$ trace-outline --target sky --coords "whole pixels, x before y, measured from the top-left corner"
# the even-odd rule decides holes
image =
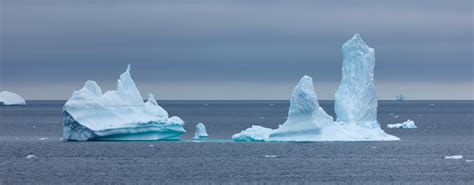
[[[80,89],[86,80],[94,80],[105,90],[115,89],[116,80],[129,63],[135,81],[142,94],[153,93],[160,100],[288,100],[292,90],[303,74],[312,76],[319,99],[333,99],[341,78],[341,68],[342,64],[341,45],[358,32],[368,45],[375,49],[376,63],[375,76],[378,99],[393,99],[396,95],[404,94],[410,99],[474,99],[473,34],[473,0],[424,0],[420,1],[406,0],[397,1],[371,0],[352,1],[266,0],[106,0],[99,1],[85,0],[0,0],[0,90],[14,91],[27,99],[68,99],[74,90]]]

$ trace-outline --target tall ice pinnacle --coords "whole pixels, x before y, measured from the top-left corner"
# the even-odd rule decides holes
[[[369,47],[362,39],[359,34],[355,34],[352,38],[344,43],[341,49],[343,57],[342,78],[341,83],[335,95],[335,110],[337,117],[337,122],[344,123],[342,124],[353,123],[365,127],[372,128],[380,126],[377,120],[377,100],[375,91],[374,76],[375,58],[374,49]]]

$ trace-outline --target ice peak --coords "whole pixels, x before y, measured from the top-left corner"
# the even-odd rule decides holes
[[[296,114],[307,113],[312,113],[319,105],[317,101],[316,92],[315,94],[312,78],[306,75],[300,79],[300,80],[296,87],[294,88],[290,102],[289,116]]]
[[[120,75],[120,79],[117,80],[117,88],[118,94],[127,99],[133,104],[135,105],[143,103],[143,99],[134,82],[131,76],[130,69],[130,65],[128,65],[126,71]]]
[[[130,69],[131,65],[129,63],[126,69],[126,72],[130,73]]]
[[[99,96],[102,95],[102,91],[100,87],[95,81],[89,80],[87,81],[86,81],[83,87],[83,89],[88,91],[94,94],[95,95]]]
[[[361,52],[362,53],[367,53],[371,51],[371,49],[373,53],[373,49],[368,46],[357,32],[354,36],[343,44],[342,48],[344,56],[347,54],[353,54]]]

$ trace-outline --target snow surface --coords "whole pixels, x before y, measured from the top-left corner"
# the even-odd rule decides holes
[[[144,103],[142,97],[130,75],[130,66],[128,66],[126,71],[122,74],[117,82],[117,90],[108,91],[103,94],[101,89],[95,81],[87,81],[82,89],[75,91],[63,107],[64,129],[64,140],[77,140],[81,141],[90,140],[177,140],[185,131],[183,127],[184,123],[179,117],[168,117],[168,113],[161,107],[157,103],[153,95],[149,94],[148,100]]]
[[[387,127],[390,128],[417,128],[417,126],[416,126],[414,121],[410,120],[408,120],[402,123],[391,124],[387,124]]]
[[[207,139],[208,137],[208,136],[205,125],[202,123],[198,123],[196,126],[196,130],[193,138],[196,139]]]
[[[387,134],[381,129],[377,119],[377,99],[375,96],[374,73],[375,58],[373,49],[367,46],[357,33],[353,38],[346,42],[342,47],[342,51],[344,56],[343,73],[343,78],[340,86],[336,94],[335,109],[338,117],[337,122],[322,109],[318,103],[317,96],[314,90],[312,78],[308,76],[303,76],[298,84],[294,89],[290,101],[290,106],[287,120],[276,129],[265,128],[260,126],[254,126],[232,136],[234,141],[363,141],[386,140],[399,140],[399,138]]]
[[[20,96],[19,95],[12,92],[7,91],[3,91],[1,92],[0,93],[0,105],[26,105],[26,101]]]

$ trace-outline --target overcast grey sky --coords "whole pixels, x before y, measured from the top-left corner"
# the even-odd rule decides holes
[[[340,46],[355,33],[360,33],[366,43],[376,51],[376,86],[379,99],[393,99],[395,95],[404,94],[411,99],[474,99],[473,94],[473,5],[471,0],[459,1],[430,0],[422,1],[380,1],[339,1],[219,0],[176,0],[162,1],[140,0],[104,0],[100,1],[84,0],[1,0],[0,50],[0,90],[8,90],[16,92],[28,99],[66,99],[87,80],[96,80],[104,90],[114,89],[116,80],[128,64],[132,64],[132,76],[143,94],[152,92],[160,99],[288,99],[293,88],[302,75],[311,75],[315,81],[315,87],[320,99],[332,99],[341,77],[342,56]]]

